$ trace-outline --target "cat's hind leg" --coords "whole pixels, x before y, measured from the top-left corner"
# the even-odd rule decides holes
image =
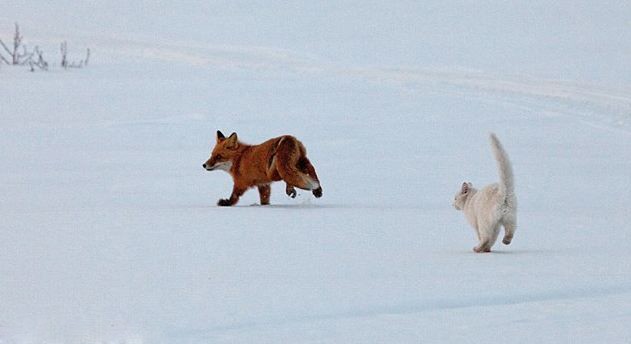
[[[516,226],[516,221],[513,219],[504,219],[502,223],[503,227],[504,227],[505,233],[502,241],[505,245],[509,245],[511,242],[513,238],[515,232]]]

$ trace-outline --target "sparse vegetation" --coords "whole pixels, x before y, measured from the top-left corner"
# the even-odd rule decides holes
[[[19,24],[15,22],[15,29],[12,42],[6,43],[0,38],[0,65],[3,64],[15,66],[28,66],[30,71],[41,70],[48,70],[49,64],[44,57],[44,51],[35,45],[31,51],[23,41],[23,35],[21,34]],[[70,61],[68,58],[68,45],[66,40],[60,44],[60,51],[61,57],[60,66],[65,69],[72,68],[82,68],[88,65],[91,53],[90,48],[86,49],[86,57],[78,61]]]
[[[87,66],[89,62],[90,54],[90,48],[86,49],[86,55],[84,59],[80,60],[77,62],[74,61],[70,62],[68,61],[67,52],[67,41],[63,41],[60,46],[61,58],[61,65],[64,69],[71,68],[81,68]]]

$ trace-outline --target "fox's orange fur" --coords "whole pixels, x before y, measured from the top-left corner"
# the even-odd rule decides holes
[[[209,171],[219,169],[227,171],[232,177],[234,182],[233,190],[230,198],[218,200],[218,206],[230,206],[236,204],[243,193],[251,187],[258,187],[261,205],[269,204],[271,190],[270,183],[282,180],[286,182],[286,194],[293,198],[297,195],[294,187],[306,190],[311,190],[314,196],[318,198],[322,196],[322,189],[314,167],[306,156],[306,150],[303,144],[293,136],[287,135],[274,138],[257,145],[248,145],[239,141],[236,133],[232,133],[227,139],[221,132],[217,130],[217,141],[209,159],[202,166]]]

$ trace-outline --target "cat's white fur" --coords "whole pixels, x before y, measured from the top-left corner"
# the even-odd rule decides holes
[[[478,190],[474,188],[472,184],[467,182],[463,183],[461,189],[456,195],[453,204],[455,208],[464,212],[466,218],[476,231],[479,244],[472,249],[476,252],[489,252],[497,239],[501,225],[506,231],[502,242],[507,245],[511,243],[516,227],[516,220],[517,204],[514,189],[514,182],[512,168],[508,156],[496,136],[491,133],[490,138],[493,153],[499,168],[500,181]]]

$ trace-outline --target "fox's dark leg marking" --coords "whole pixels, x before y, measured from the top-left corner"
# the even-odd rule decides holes
[[[295,198],[297,194],[296,189],[291,185],[287,183],[286,186],[286,194],[292,198]]]
[[[260,198],[260,204],[263,205],[268,205],[270,200],[271,190],[271,186],[269,185],[260,185],[258,187]]]
[[[232,193],[229,199],[221,199],[217,202],[218,206],[231,206],[237,203],[240,197],[246,190],[245,188],[241,188],[234,185]]]
[[[317,198],[323,197],[322,196],[322,187],[319,187],[319,188],[312,190],[312,194]]]

